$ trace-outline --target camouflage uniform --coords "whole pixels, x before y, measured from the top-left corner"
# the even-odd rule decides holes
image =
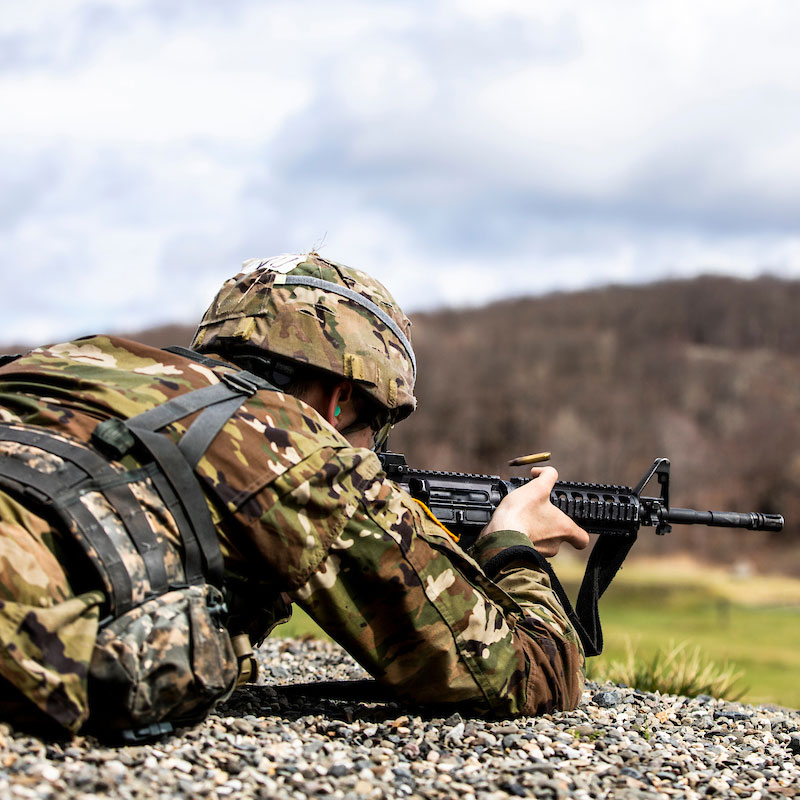
[[[309,406],[279,391],[259,391],[242,405],[211,444],[196,469],[214,521],[225,562],[226,580],[247,631],[256,642],[290,613],[289,601],[298,603],[369,672],[400,695],[416,701],[461,704],[480,714],[506,716],[573,708],[581,697],[583,656],[578,639],[544,574],[523,555],[531,546],[524,534],[508,531],[486,535],[467,555],[413,499],[387,480],[373,451],[355,448]],[[63,532],[33,505],[0,491],[0,670],[8,696],[23,696],[70,731],[79,730],[88,717],[87,675],[93,652],[103,596]],[[219,381],[217,372],[180,356],[111,337],[95,337],[37,349],[0,369],[0,420],[41,426],[86,443],[98,422],[111,417],[129,418],[174,397]],[[144,481],[136,490],[152,527],[160,535],[177,542],[175,522]],[[38,463],[45,472],[54,456],[9,442],[0,442],[0,452]],[[520,555],[488,578],[483,567],[512,546]],[[103,525],[110,532],[118,522],[108,508]],[[167,428],[174,437],[184,431],[183,420]]]

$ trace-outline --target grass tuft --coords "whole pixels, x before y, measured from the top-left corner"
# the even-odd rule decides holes
[[[740,682],[745,673],[726,661],[721,665],[708,659],[702,654],[699,646],[689,650],[689,642],[670,643],[666,649],[659,648],[652,656],[646,658],[639,655],[629,638],[626,647],[626,656],[621,660],[605,662],[590,661],[587,667],[587,677],[596,681],[608,681],[625,685],[639,690],[692,697],[703,694],[732,701],[738,700],[749,690]]]

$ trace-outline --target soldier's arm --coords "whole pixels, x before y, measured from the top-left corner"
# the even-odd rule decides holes
[[[503,565],[491,581],[478,564],[491,561],[509,543],[520,546],[523,535],[500,531],[486,535],[476,553],[477,561],[463,553],[448,536],[412,499],[380,475],[377,459],[356,450],[342,450],[312,474],[309,462],[282,475],[272,488],[277,499],[259,521],[265,548],[282,540],[282,554],[287,591],[312,617],[374,676],[408,698],[422,702],[466,704],[478,712],[503,716],[571,708],[577,704],[582,686],[582,654],[574,634],[543,573],[519,557]]]

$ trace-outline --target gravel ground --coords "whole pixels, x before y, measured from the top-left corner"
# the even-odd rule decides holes
[[[575,712],[509,721],[489,721],[456,715],[437,717],[389,704],[306,699],[287,696],[277,684],[298,681],[362,678],[365,673],[334,645],[316,641],[270,640],[259,653],[264,684],[238,693],[203,724],[148,745],[111,748],[83,736],[64,743],[44,742],[0,725],[0,799],[11,798],[188,798],[441,798],[492,800],[511,797],[562,798],[761,798],[800,797],[800,713],[792,710],[748,706],[702,697],[661,696],[609,685],[588,684],[581,706]]]

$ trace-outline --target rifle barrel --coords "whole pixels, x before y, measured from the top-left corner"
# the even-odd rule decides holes
[[[784,524],[784,519],[782,515],[756,512],[747,512],[743,513],[722,511],[709,511],[703,512],[690,509],[672,507],[663,511],[663,520],[668,523],[687,524],[696,524],[715,527],[725,527],[744,528],[759,531],[782,531]]]

